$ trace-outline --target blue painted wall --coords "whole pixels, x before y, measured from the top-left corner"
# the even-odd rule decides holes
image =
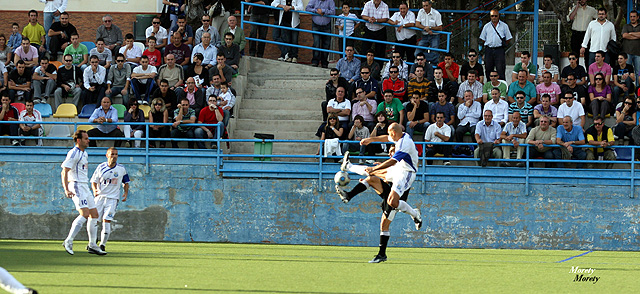
[[[119,204],[116,218],[123,227],[112,234],[114,240],[144,240],[193,241],[374,246],[378,243],[380,211],[378,196],[369,190],[344,205],[333,191],[332,181],[324,179],[322,192],[318,191],[318,180],[302,179],[234,178],[216,176],[214,165],[186,165],[184,158],[169,164],[151,164],[149,175],[145,173],[145,165],[136,163],[125,164],[132,179],[130,199]],[[425,226],[421,232],[416,232],[409,216],[399,213],[392,225],[390,246],[432,247],[627,250],[640,250],[639,235],[640,206],[638,198],[630,198],[629,187],[582,183],[577,186],[570,180],[555,184],[531,183],[529,196],[523,193],[524,185],[519,181],[506,179],[501,183],[474,183],[466,179],[430,177],[426,183],[417,181],[408,203],[422,209]],[[31,239],[64,239],[76,214],[71,200],[64,198],[60,180],[60,163],[36,163],[0,162],[0,238]],[[91,156],[90,171],[105,157]],[[497,170],[466,167],[470,171],[491,173]],[[573,171],[577,173],[598,173],[598,171]],[[420,185],[424,185],[424,193],[420,193]]]

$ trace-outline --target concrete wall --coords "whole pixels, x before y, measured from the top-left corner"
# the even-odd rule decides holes
[[[145,174],[144,164],[126,164],[132,179],[130,200],[120,203],[116,218],[124,227],[111,235],[113,240],[145,240],[192,241],[377,246],[380,211],[378,196],[368,191],[347,204],[340,202],[329,180],[323,182],[325,192],[318,192],[317,180],[303,179],[227,178],[215,176],[215,167],[182,165],[189,161],[182,159],[180,163],[151,165],[150,174]],[[638,199],[630,198],[627,187],[531,184],[531,196],[523,196],[521,183],[482,184],[466,182],[426,182],[426,193],[420,195],[417,181],[408,203],[422,209],[425,226],[422,231],[416,232],[409,217],[399,213],[392,225],[392,246],[431,247],[627,250],[639,250],[638,221],[640,214]],[[70,199],[64,199],[59,177],[60,171],[59,162],[43,163],[0,162],[0,238],[29,239],[64,239],[76,213]],[[92,156],[91,171],[103,157]],[[83,231],[80,239],[86,238]]]

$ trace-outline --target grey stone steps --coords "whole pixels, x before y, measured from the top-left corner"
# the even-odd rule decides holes
[[[252,99],[264,99],[287,100],[319,100],[317,101],[326,100],[325,95],[324,88],[319,89],[319,90],[301,91],[298,89],[293,88],[289,89],[282,88],[280,89],[247,89],[245,97]]]
[[[236,120],[236,133],[243,130],[250,131],[254,130],[258,133],[273,133],[273,130],[297,132],[308,132],[313,134],[322,123],[321,119],[313,120],[290,120],[286,121],[282,120],[272,120],[250,119],[243,119],[241,118]],[[253,138],[253,133],[248,137],[244,138]],[[241,138],[236,135],[234,136],[237,138]]]
[[[244,99],[242,103],[242,110],[252,109],[250,110],[259,109],[271,109],[275,106],[282,110],[312,110],[321,111],[321,103],[325,99],[319,100],[313,99],[313,100],[304,98],[300,100],[290,99]]]
[[[291,111],[275,109],[241,109],[239,112],[238,117],[244,119],[285,120],[322,120],[322,114],[320,110],[303,110]]]

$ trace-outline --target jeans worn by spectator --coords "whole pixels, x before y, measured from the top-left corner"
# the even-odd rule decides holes
[[[250,34],[250,38],[258,38],[266,41],[268,31],[268,27],[265,26],[252,24]],[[253,41],[249,41],[249,55],[252,56],[263,57],[264,54],[265,44],[264,42]],[[255,13],[250,16],[250,21],[260,23],[269,24],[269,14],[255,14]]]
[[[330,49],[331,41],[331,37],[326,35],[313,34],[313,47],[316,48],[326,49]],[[321,65],[324,67],[328,66],[328,59],[329,53],[327,52],[314,50],[313,53],[312,64],[317,65]],[[331,33],[331,23],[324,25],[319,25],[312,22],[312,30],[318,32]]]
[[[417,45],[423,47],[435,48],[439,48],[440,38],[440,34],[426,34],[428,35],[423,34],[421,39]],[[439,54],[433,50],[429,50],[428,52],[424,53],[426,61],[433,64],[437,64],[439,60]],[[416,55],[420,53],[425,52],[425,50],[419,48],[414,51]]]

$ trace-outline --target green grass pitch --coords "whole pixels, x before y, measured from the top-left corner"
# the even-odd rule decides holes
[[[99,257],[85,252],[86,241],[76,240],[74,247],[76,254],[72,257],[65,252],[59,241],[0,240],[0,264],[24,284],[45,293],[256,293],[543,293],[638,293],[640,289],[637,274],[640,269],[640,253],[596,251],[562,262],[558,262],[589,251],[510,250],[418,248],[388,248],[389,261],[379,264],[366,263],[377,253],[377,248],[326,246],[156,242],[108,242],[107,247],[108,255]],[[573,267],[596,269],[593,273],[583,277],[598,277],[598,281],[575,281],[576,274],[570,272]]]

